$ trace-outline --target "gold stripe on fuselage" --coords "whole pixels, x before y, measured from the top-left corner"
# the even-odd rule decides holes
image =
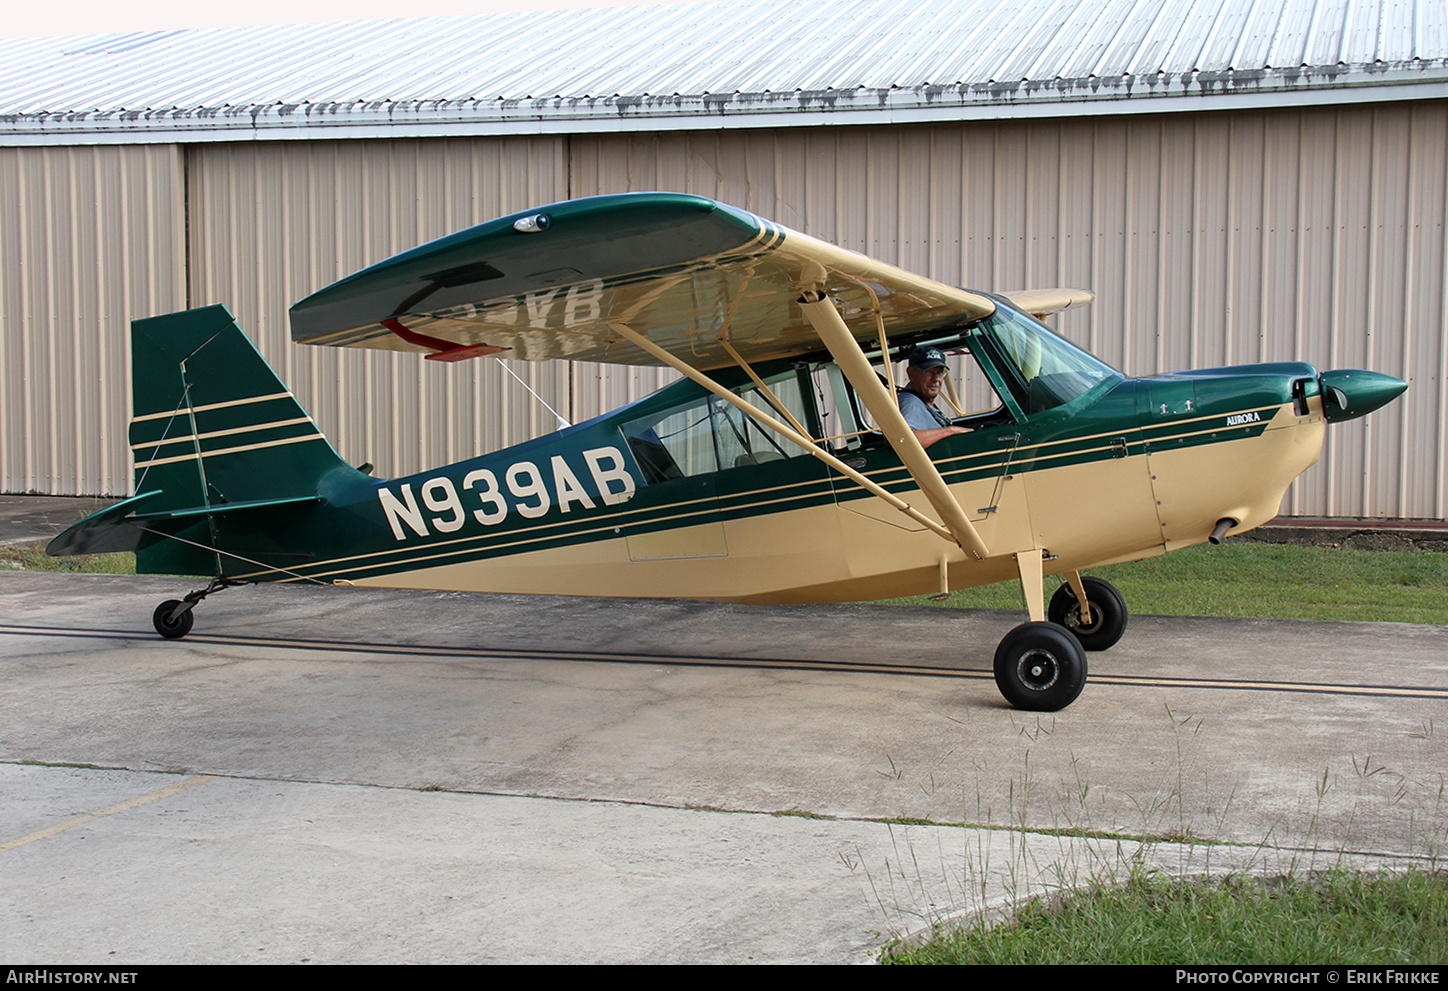
[[[727,557],[631,561],[626,534],[589,540],[637,521],[677,520],[688,527],[720,503],[713,496],[654,507],[613,510],[566,534],[580,542],[452,563],[436,563],[477,548],[495,552],[561,538],[579,520],[554,520],[495,535],[482,534],[316,562],[307,569],[311,578],[342,578],[369,567],[408,568],[385,575],[350,579],[354,584],[506,592],[634,596],[672,596],[751,601],[829,601],[938,591],[941,555],[947,556],[950,587],[961,588],[1012,577],[996,558],[1031,546],[1048,547],[1055,558],[1047,574],[1161,553],[1165,547],[1203,542],[1210,530],[1195,518],[1217,512],[1225,493],[1244,492],[1242,530],[1274,516],[1286,485],[1314,460],[1321,440],[1321,417],[1296,418],[1289,405],[1282,407],[1268,426],[1316,426],[1305,435],[1279,430],[1169,451],[1105,458],[1025,473],[1025,487],[1007,488],[1001,510],[985,523],[993,556],[988,563],[971,561],[930,533],[872,529],[861,515],[841,516],[860,498],[795,509],[779,508],[822,495],[819,478],[725,497],[745,515],[722,519]],[[1080,448],[1081,441],[1123,435],[1110,431],[1029,446],[1034,461],[1050,457],[1049,448],[1071,446],[1071,456],[1116,452],[1112,446]],[[950,485],[963,505],[995,490],[997,478],[991,474]],[[958,475],[977,457],[1005,458],[1004,450],[949,459]],[[1152,511],[1155,484],[1168,491],[1162,523]],[[1155,438],[1153,446],[1206,433],[1198,429]],[[1181,422],[1225,419],[1226,413]],[[1096,521],[1088,528],[1071,523],[1088,518]],[[900,473],[893,465],[870,474]],[[1131,486],[1131,512],[1122,485]],[[1196,466],[1212,465],[1206,476]]]
[[[497,543],[497,534],[484,533],[431,542],[421,548],[403,545],[394,548],[321,560],[309,565],[308,576],[322,578],[346,574],[348,569],[333,566],[371,561],[373,566],[392,566],[416,563],[454,555],[467,544],[487,544],[490,549],[514,547],[549,539],[551,531],[577,525],[575,520],[560,519],[506,531],[506,540]],[[720,501],[713,496],[635,509],[617,509],[605,515],[593,515],[594,526],[576,531],[577,536],[586,536],[629,523],[631,518],[646,516],[651,523],[690,518],[698,512],[679,512],[687,507],[715,507]],[[958,475],[970,469],[965,462],[988,459],[1003,462],[1008,450],[1003,449],[959,456],[938,462],[944,474]],[[839,479],[826,477],[739,493],[725,497],[734,503],[771,493],[836,483]],[[1121,436],[1121,430],[1045,442],[1016,449],[1011,461],[1025,460],[1022,452],[1077,444],[1094,439]],[[864,472],[868,478],[893,474],[905,481],[904,468],[895,465]],[[802,493],[796,496],[749,504],[748,508],[818,497],[824,493]],[[1114,451],[1111,446],[1070,451],[1071,455]],[[858,497],[847,499],[850,503],[866,501],[869,497],[861,492]],[[995,475],[970,481],[995,483]],[[1176,434],[1158,439],[1161,444],[1176,438]],[[1216,416],[1189,420],[1221,418],[1232,414],[1223,413]],[[254,577],[265,572],[255,572],[238,578]],[[318,568],[334,568],[327,571],[312,570]]]
[[[524,545],[552,539],[552,531],[578,524],[573,520],[562,519],[504,531],[505,540],[498,540],[499,535],[485,533],[431,542],[418,548],[404,544],[386,550],[322,560],[308,565],[310,569],[350,563],[355,569],[359,562],[414,552],[417,556],[385,562],[379,561],[365,567],[407,564],[453,556],[463,549],[458,545],[485,544],[490,550]],[[651,523],[693,518],[703,512],[719,512],[719,499],[711,496],[658,506],[615,510],[609,513],[590,517],[593,526],[575,531],[569,535],[585,536],[627,525],[630,517],[644,517]],[[746,498],[808,486],[817,487],[828,483],[822,478],[740,493],[736,498]],[[748,505],[772,505],[819,497],[824,494],[807,492]],[[348,573],[346,568],[322,572],[308,569],[307,577],[324,578]],[[267,572],[256,572],[234,577],[247,579]],[[429,553],[441,548],[452,548],[442,553]],[[682,511],[687,507],[696,507],[690,511]]]

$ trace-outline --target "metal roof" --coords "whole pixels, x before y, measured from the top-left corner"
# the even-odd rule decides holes
[[[425,136],[879,123],[1227,108],[1448,97],[1448,5],[1439,0],[922,0],[743,0],[690,4],[0,40],[0,145]]]

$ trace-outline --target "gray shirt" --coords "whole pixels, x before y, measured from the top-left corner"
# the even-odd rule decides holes
[[[913,430],[930,430],[951,425],[949,419],[935,407],[927,403],[915,393],[906,389],[898,392],[897,397],[900,410],[908,426]]]

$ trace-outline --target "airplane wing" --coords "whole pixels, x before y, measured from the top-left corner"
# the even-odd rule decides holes
[[[996,305],[989,297],[939,283],[774,224],[747,212],[696,196],[672,193],[633,193],[569,201],[488,222],[407,251],[361,271],[298,302],[289,311],[295,342],[422,352],[435,360],[457,360],[491,353],[530,360],[568,359],[642,365],[658,362],[614,329],[622,324],[703,371],[734,363],[719,339],[723,338],[749,363],[819,351],[822,343],[798,305],[802,291],[823,289],[858,341],[877,337],[876,307],[889,336],[960,324],[992,313]]]

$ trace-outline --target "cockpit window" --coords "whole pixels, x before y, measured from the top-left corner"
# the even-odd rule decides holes
[[[1002,373],[1016,379],[1023,393],[1023,406],[1027,414],[1048,410],[1072,401],[1105,381],[1122,378],[1119,372],[1055,334],[1036,320],[999,302],[995,312],[980,323],[980,331],[994,342],[1002,360]]]
[[[798,456],[807,453],[716,395],[709,395],[692,402],[623,424],[622,431],[648,483],[700,475]],[[796,371],[791,370],[764,380],[772,395],[802,424],[806,423],[805,400]],[[775,405],[752,382],[733,390],[742,399],[782,420]]]

